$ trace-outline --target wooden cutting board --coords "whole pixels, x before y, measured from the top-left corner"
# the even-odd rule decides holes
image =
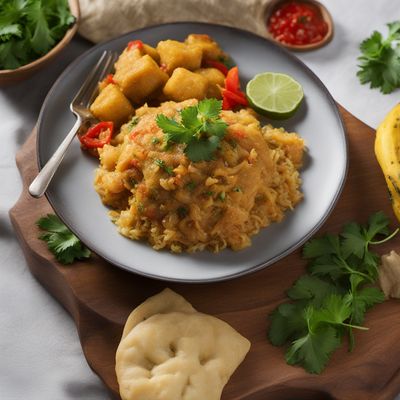
[[[272,266],[261,271],[235,280],[211,284],[183,284],[163,283],[126,272],[95,256],[87,262],[78,262],[70,266],[63,266],[56,262],[44,243],[38,239],[39,231],[35,224],[39,217],[53,211],[45,198],[37,200],[30,197],[26,188],[37,172],[35,140],[36,136],[34,131],[16,157],[24,185],[20,199],[9,213],[32,273],[38,280],[67,310],[75,321],[84,353],[90,366],[101,378],[114,397],[118,399],[118,387],[114,370],[114,355],[121,336],[124,323],[131,310],[149,296],[157,293],[167,286],[184,296],[199,311],[217,316],[230,324],[251,341],[251,350],[225,388],[222,400],[322,400],[329,399],[352,400],[393,400],[400,390],[400,304],[393,300],[377,306],[368,314],[365,323],[370,329],[365,332],[356,332],[356,348],[350,355],[345,345],[334,354],[326,370],[320,376],[307,374],[303,369],[286,365],[284,358],[284,349],[272,346],[267,340],[268,314],[280,303],[286,299],[285,292],[304,271],[305,265],[298,250]],[[341,108],[348,134],[350,161],[348,178],[339,202],[319,233],[339,230],[342,225],[350,221],[365,222],[369,215],[378,210],[386,212],[395,222],[383,177],[373,153],[374,131]],[[382,253],[394,248],[400,251],[400,236],[376,250]]]

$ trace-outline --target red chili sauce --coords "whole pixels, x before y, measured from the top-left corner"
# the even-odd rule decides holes
[[[289,1],[284,3],[275,10],[268,21],[268,29],[275,39],[283,43],[294,45],[306,45],[316,43],[322,40],[326,35],[328,31],[328,25],[324,20],[318,8],[309,3],[293,1]]]

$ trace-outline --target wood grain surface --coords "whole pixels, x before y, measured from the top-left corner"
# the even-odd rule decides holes
[[[113,396],[118,399],[118,387],[114,370],[114,358],[125,320],[133,308],[148,297],[160,291],[167,286],[181,294],[201,312],[212,314],[226,321],[251,341],[252,347],[246,358],[232,377],[223,392],[222,400],[300,400],[329,399],[352,400],[393,400],[400,390],[400,304],[392,300],[377,306],[368,314],[365,323],[370,329],[366,332],[356,332],[356,348],[350,355],[345,345],[335,352],[326,370],[320,376],[307,374],[302,368],[289,366],[284,362],[284,349],[272,346],[267,340],[268,314],[280,303],[286,299],[285,292],[304,271],[305,265],[298,250],[272,266],[256,273],[230,281],[211,284],[168,284],[129,273],[111,265],[96,256],[86,262],[78,262],[70,266],[64,266],[56,262],[44,243],[38,239],[39,231],[34,222],[42,215],[53,211],[45,198],[37,200],[30,197],[26,189],[37,171],[35,144],[36,135],[34,131],[16,157],[24,185],[20,199],[9,213],[32,273],[37,279],[67,310],[75,321],[84,353],[91,368],[98,374]],[[345,188],[333,212],[318,234],[327,231],[338,231],[343,224],[349,221],[364,222],[372,212],[383,210],[394,220],[384,180],[373,153],[374,131],[341,108],[348,134],[350,159],[349,172]],[[400,237],[376,249],[381,254],[393,248],[399,250]]]

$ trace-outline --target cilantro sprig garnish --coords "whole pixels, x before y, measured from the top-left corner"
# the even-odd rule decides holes
[[[185,144],[184,152],[191,161],[195,162],[211,160],[219,146],[221,139],[225,136],[227,125],[220,117],[222,106],[222,102],[216,99],[208,99],[200,101],[197,105],[187,107],[180,111],[180,120],[179,122],[162,114],[157,115],[156,120],[157,124],[163,131],[165,135],[167,146],[172,143],[179,144]]]
[[[362,326],[366,312],[373,306],[384,301],[384,293],[374,285],[378,275],[378,255],[371,251],[369,247],[386,242],[399,232],[397,228],[391,235],[388,230],[389,220],[382,212],[377,212],[370,217],[366,226],[353,223],[347,224],[339,235],[328,234],[310,241],[303,247],[303,256],[310,261],[309,272],[298,279],[286,294],[293,302],[280,305],[271,315],[271,323],[268,335],[272,345],[281,346],[287,343],[286,360],[288,364],[301,366],[310,373],[320,373],[325,367],[332,353],[340,346],[345,335],[349,335],[349,350],[353,350],[354,344],[353,330],[368,330]],[[384,238],[377,239],[378,235]]]
[[[47,232],[39,236],[40,239],[46,242],[49,249],[55,256],[58,261],[63,264],[70,264],[77,260],[85,259],[91,257],[91,252],[62,222],[55,214],[47,214],[47,216],[39,219],[36,223],[40,229]]]
[[[370,83],[370,88],[379,88],[382,93],[386,94],[390,93],[395,89],[400,87],[400,48],[399,44],[400,38],[400,21],[387,24],[389,30],[388,35],[385,40],[380,32],[374,31],[370,37],[365,40],[360,44],[360,48],[362,55],[358,57],[360,70],[356,73],[362,84]]]
[[[30,62],[46,53],[62,38],[69,27],[76,20],[70,12],[67,0],[19,0],[21,1],[0,0],[0,69],[14,69]]]

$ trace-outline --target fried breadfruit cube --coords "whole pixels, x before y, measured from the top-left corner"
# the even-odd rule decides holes
[[[206,97],[208,86],[208,80],[204,76],[190,71],[184,68],[176,68],[168,81],[163,89],[163,93],[170,99],[176,101],[181,101],[193,98],[202,99]]]
[[[217,42],[214,41],[209,35],[205,34],[191,34],[185,39],[185,43],[194,47],[200,48],[202,51],[202,55],[203,59],[216,60],[220,59],[222,57],[226,57],[226,54],[222,51]]]
[[[115,67],[116,74],[120,74],[127,70],[129,70],[134,63],[141,58],[143,54],[142,53],[139,49],[131,49],[125,48],[114,65]]]
[[[115,64],[115,70],[120,72],[131,68],[132,64],[143,56],[147,54],[151,57],[159,64],[160,57],[156,49],[144,43],[142,49],[136,48],[132,48],[126,47],[119,57]]]
[[[165,41],[160,41],[157,46],[157,50],[160,56],[160,61],[161,65],[164,65],[168,73],[171,74],[175,68],[181,67],[185,68],[189,70],[194,70],[199,68],[201,64],[202,58],[202,50],[198,47],[190,46],[180,42],[172,40],[167,40]]]
[[[160,63],[160,56],[155,48],[149,45],[145,44],[143,44],[143,49],[144,53],[149,55],[150,56],[158,63]]]
[[[90,110],[95,117],[102,121],[112,121],[118,126],[127,121],[134,112],[134,109],[129,101],[117,86],[113,84],[108,84],[100,93],[90,107]]]
[[[168,79],[168,75],[160,69],[157,63],[149,55],[145,55],[133,63],[129,68],[116,72],[114,76],[114,80],[119,86],[124,94],[134,103],[140,103],[146,100],[147,97],[163,86]]]
[[[208,98],[218,98],[218,99],[222,98],[221,92],[218,86],[223,87],[225,82],[225,77],[222,72],[215,68],[201,68],[195,71],[195,72],[205,77],[208,81],[208,88],[206,96]]]

